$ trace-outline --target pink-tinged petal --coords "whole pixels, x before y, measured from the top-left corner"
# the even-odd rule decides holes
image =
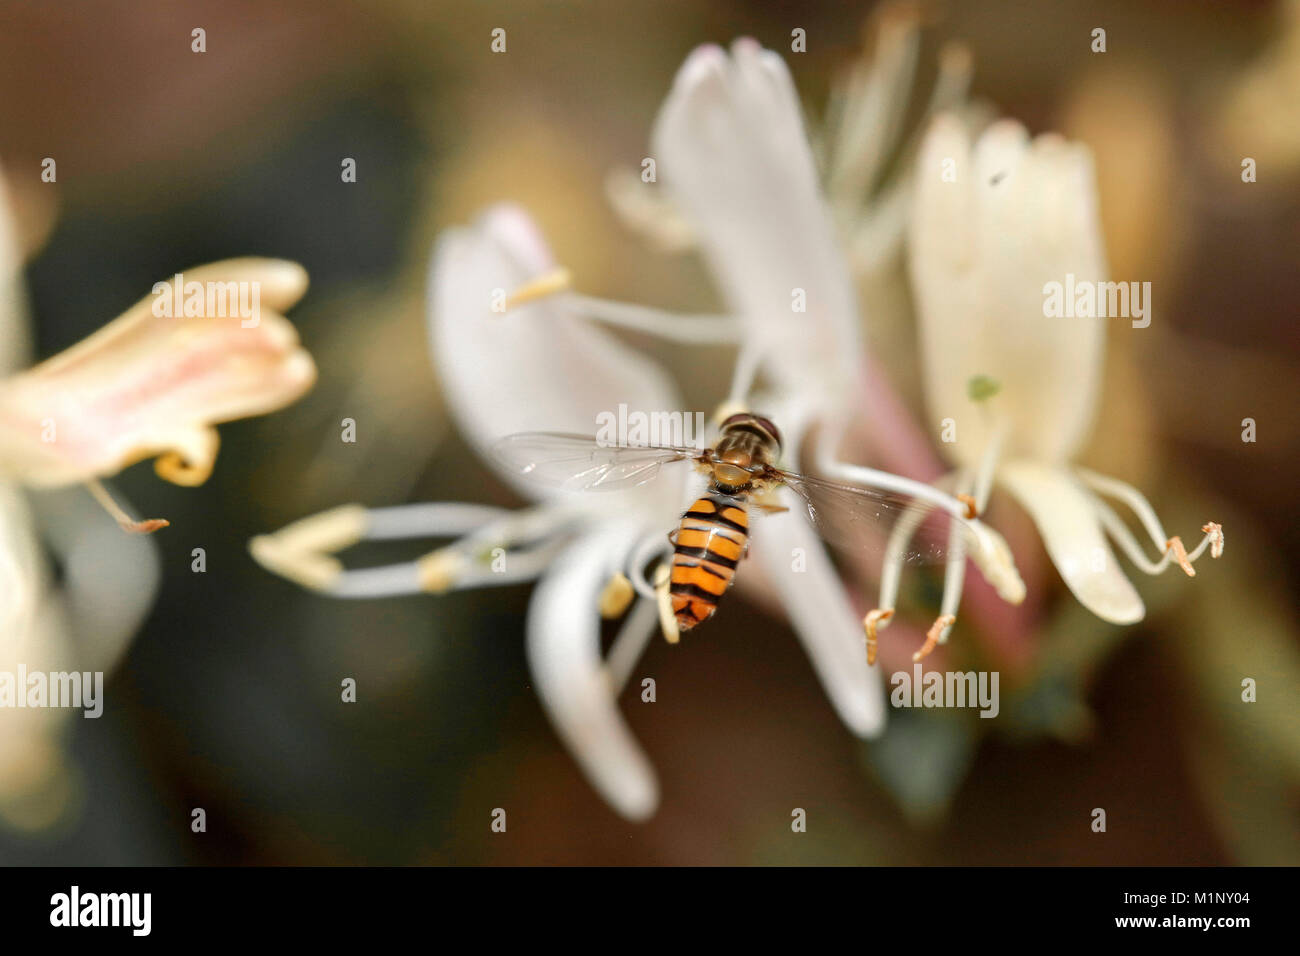
[[[679,72],[657,120],[652,140],[659,178],[697,231],[702,249],[729,305],[750,328],[750,336],[770,359],[769,371],[781,386],[827,395],[841,394],[857,377],[861,344],[857,330],[858,314],[851,280],[822,193],[792,80],[782,58],[751,40],[737,40],[730,55],[716,46],[703,46],[691,54]],[[794,289],[806,293],[806,313],[794,310]]]
[[[313,385],[317,373],[311,357],[300,347],[294,326],[281,314],[300,298],[308,286],[306,272],[293,262],[249,258],[216,263],[183,272],[184,287],[197,282],[204,290],[220,285],[223,295],[242,290],[250,310],[224,307],[225,315],[168,317],[155,314],[163,300],[173,301],[174,280],[154,286],[160,294],[151,294],[100,331],[35,368],[0,382],[0,471],[33,486],[57,486],[110,475],[141,459],[157,457],[156,471],[177,484],[201,484],[210,472],[218,449],[217,423],[268,413],[292,403]]]
[[[628,819],[638,821],[648,818],[658,806],[659,790],[654,770],[623,719],[603,664],[600,643],[599,595],[625,552],[640,535],[640,528],[622,523],[593,529],[562,552],[541,580],[531,600],[527,622],[527,656],[541,702],[555,729],[576,759],[592,785],[615,810]]]
[[[450,230],[440,237],[433,260],[430,294],[430,327],[433,358],[447,402],[464,437],[487,463],[495,463],[489,449],[507,434],[529,431],[563,431],[595,435],[601,412],[617,413],[620,403],[643,413],[681,409],[672,381],[654,362],[587,321],[565,312],[561,295],[494,313],[492,303],[556,267],[550,251],[533,221],[518,207],[502,205],[490,209],[472,226]],[[501,476],[528,498],[548,496],[537,484],[503,471]]]
[[[1130,624],[1142,620],[1145,610],[1141,598],[1121,569],[1104,533],[1087,491],[1068,470],[1023,460],[1005,462],[999,473],[999,479],[1027,510],[1038,528],[1049,556],[1077,599],[1094,614],[1111,623]]]

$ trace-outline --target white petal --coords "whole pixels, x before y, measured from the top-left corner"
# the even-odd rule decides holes
[[[488,450],[496,440],[514,432],[544,430],[595,434],[599,412],[617,412],[620,402],[642,412],[679,410],[675,387],[655,363],[585,321],[561,312],[562,298],[540,300],[503,313],[492,312],[494,290],[504,295],[554,268],[554,261],[535,225],[520,208],[498,205],[487,212],[473,227],[453,229],[440,238],[433,258],[430,297],[430,316],[433,357],[447,401],[465,438],[489,462]],[[539,497],[538,485],[505,475],[524,495]]]
[[[82,669],[71,653],[68,631],[60,607],[49,590],[46,562],[37,539],[32,515],[21,489],[12,484],[0,481],[0,671],[16,674],[20,664],[30,672]],[[37,824],[22,813],[33,795],[44,793],[64,767],[57,732],[72,712],[56,708],[5,708],[0,708],[0,815],[23,827]]]
[[[730,56],[714,45],[699,48],[687,58],[658,117],[652,140],[660,179],[698,231],[701,247],[729,305],[746,322],[763,353],[778,360],[768,368],[780,384],[834,393],[852,380],[861,348],[857,330],[857,309],[849,274],[826,209],[793,84],[782,58],[751,40],[737,40]],[[793,312],[793,289],[806,292],[807,313]]]
[[[827,554],[821,539],[794,500],[785,502],[791,511],[765,516],[754,523],[750,557],[764,570],[839,716],[854,733],[865,738],[881,732],[885,718],[880,674],[868,668],[862,622],[852,607],[845,588]],[[765,405],[783,425],[788,460],[798,465],[800,449],[808,420],[809,408],[798,403],[769,400]],[[803,571],[793,571],[796,549],[803,555]]]
[[[527,619],[527,655],[541,701],[555,729],[575,757],[592,785],[613,808],[630,820],[648,819],[658,805],[659,793],[655,772],[623,719],[602,663],[598,595],[641,529],[623,523],[594,529],[565,550],[542,578],[532,598]]]
[[[989,438],[988,421],[966,396],[969,379],[982,374],[1002,383],[992,407],[1011,422],[1006,454],[1063,463],[1086,437],[1096,407],[1106,323],[1115,319],[1044,317],[1045,283],[1066,281],[1067,274],[1092,282],[1106,279],[1091,153],[1085,147],[1048,135],[1030,142],[1023,126],[1007,120],[993,124],[972,149],[964,125],[951,115],[937,117],[923,142],[916,179],[916,198],[910,238],[909,266],[919,313],[927,395],[932,416],[957,420],[958,442],[943,446],[959,463],[974,467]],[[944,182],[945,162],[951,160],[956,182]]]
[[[31,514],[21,490],[16,484],[0,481],[0,661],[6,660],[33,629],[46,579],[44,559],[37,542]]]
[[[1068,586],[1081,603],[1099,617],[1116,624],[1130,624],[1141,620],[1145,612],[1142,600],[1121,569],[1114,553],[1105,537],[1087,491],[1067,469],[1025,461],[1008,461],[1003,466],[998,477],[1028,511],[1037,526],[1049,555]]]
[[[756,525],[750,558],[760,565],[786,611],[791,626],[798,635],[833,706],[846,725],[861,738],[880,734],[884,723],[883,695],[880,678],[867,664],[862,621],[849,602],[845,588],[822,543],[801,512],[793,509],[787,513],[765,516]],[[802,552],[804,571],[793,571],[795,551]]]
[[[7,182],[0,169],[0,377],[10,374],[28,363],[30,355],[30,339],[25,291],[22,272],[22,258],[10,207]]]

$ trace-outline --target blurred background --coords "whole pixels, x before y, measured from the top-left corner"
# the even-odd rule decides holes
[[[1096,156],[1112,276],[1153,280],[1162,318],[1146,335],[1112,336],[1103,408],[1086,463],[1142,487],[1170,528],[1187,533],[1211,516],[1227,529],[1227,555],[1196,576],[1134,577],[1150,612],[1137,627],[1113,628],[1081,610],[1049,570],[1029,661],[1000,661],[997,641],[955,632],[962,667],[1004,668],[1002,719],[952,712],[895,712],[881,741],[859,742],[838,721],[787,625],[740,599],[689,647],[654,642],[639,669],[673,689],[649,709],[630,693],[623,708],[661,776],[663,804],[648,824],[628,824],[602,803],[549,727],[529,682],[521,630],[530,587],[350,603],[307,593],[254,565],[247,539],[334,504],[449,500],[519,503],[466,448],[445,415],[427,345],[424,283],[434,236],[500,199],[520,202],[536,217],[585,292],[687,311],[718,307],[699,261],[652,250],[610,211],[603,184],[610,168],[640,165],[655,113],[685,55],[696,45],[749,35],[785,53],[810,116],[821,114],[833,78],[866,52],[874,3],[664,2],[649,4],[282,0],[54,4],[5,0],[0,3],[0,155],[31,258],[26,274],[38,356],[47,357],[88,335],[178,270],[231,256],[268,255],[302,262],[313,286],[290,316],[321,369],[316,390],[281,413],[224,426],[215,474],[198,490],[170,486],[139,465],[111,483],[140,512],[172,519],[153,539],[163,572],[157,600],[108,686],[105,716],[66,724],[72,778],[38,826],[0,819],[0,861],[9,864],[934,864],[1300,864],[1300,656],[1295,619],[1300,531],[1291,497],[1300,483],[1300,323],[1300,19],[1293,4],[1188,0],[927,4],[918,102],[943,42],[962,39],[973,53],[973,94],[1037,132],[1056,129],[1089,143]],[[863,294],[901,303],[902,330],[873,329],[904,397],[918,399],[900,265]],[[691,407],[706,407],[709,351],[672,362]],[[348,554],[351,565],[418,555],[428,543]],[[790,808],[808,810],[808,833],[791,838]],[[356,677],[360,702],[340,704],[339,681]],[[508,808],[508,834],[489,832],[491,808]],[[1259,703],[1240,702],[1241,678],[1258,680]],[[508,29],[508,53],[489,52],[492,28]],[[42,158],[57,158],[58,183],[40,183]],[[1090,832],[1091,808],[1107,808],[1108,832]],[[357,420],[357,443],[339,442],[341,418]],[[793,28],[807,30],[808,52],[788,53]],[[1090,52],[1090,30],[1107,29],[1107,53]],[[1258,183],[1241,183],[1244,156],[1258,160]],[[357,160],[357,183],[340,182],[342,158]],[[192,548],[207,550],[207,573],[190,572]],[[194,807],[206,809],[207,833],[190,832]],[[206,29],[207,52],[190,52],[193,28]],[[1245,417],[1257,421],[1258,442],[1240,441]]]

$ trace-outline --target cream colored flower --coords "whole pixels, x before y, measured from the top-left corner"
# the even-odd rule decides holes
[[[130,530],[152,530],[166,522],[133,522],[97,481],[142,458],[158,455],[158,473],[181,484],[197,484],[210,472],[217,445],[214,423],[274,410],[298,398],[312,383],[316,371],[286,319],[277,314],[302,296],[306,275],[292,263],[251,259],[216,264],[185,272],[186,281],[258,282],[263,306],[257,327],[243,328],[241,319],[159,318],[152,316],[153,295],[82,343],[25,372],[30,350],[19,251],[11,224],[5,183],[0,176],[0,673],[110,672],[154,599],[159,575],[156,555],[147,542],[96,519],[103,515],[79,493],[45,502],[45,526],[39,528],[32,499],[23,488],[48,488],[84,482],[119,523]],[[34,829],[51,825],[75,800],[73,776],[62,753],[61,736],[72,710],[47,707],[0,707],[0,817],[17,826]],[[61,558],[61,582],[53,581],[42,540]]]
[[[1105,281],[1107,269],[1098,218],[1092,160],[1086,147],[1049,134],[1031,140],[1020,124],[1004,120],[989,127],[974,144],[958,119],[943,115],[934,121],[919,157],[916,198],[909,243],[910,274],[919,312],[926,394],[931,415],[954,422],[957,441],[941,446],[957,468],[950,478],[956,491],[972,496],[981,513],[995,483],[1007,488],[1030,513],[1060,574],[1081,603],[1108,622],[1131,623],[1143,618],[1144,605],[1106,542],[1109,535],[1141,571],[1157,574],[1174,562],[1193,575],[1192,563],[1207,549],[1217,558],[1224,540],[1219,525],[1206,524],[1201,544],[1189,554],[1178,538],[1167,535],[1147,500],[1135,489],[1071,463],[1093,425],[1101,385],[1104,338],[1110,318],[1049,318],[1044,315],[1045,286],[1071,274],[1090,281]],[[1117,499],[1131,507],[1159,553],[1153,560],[1144,551],[1102,496]],[[881,612],[892,610],[898,577],[887,573],[881,585]],[[959,596],[962,567],[950,564],[950,582]],[[950,590],[943,612],[952,613],[955,597]]]
[[[203,266],[183,273],[185,284],[256,283],[262,307],[255,326],[239,315],[159,317],[154,306],[161,296],[171,299],[175,278],[87,339],[33,368],[0,381],[0,474],[31,486],[46,487],[78,483],[110,475],[142,459],[154,458],[157,474],[177,484],[198,485],[209,476],[219,445],[215,424],[266,413],[288,405],[305,393],[315,381],[315,366],[282,311],[292,306],[307,289],[307,273],[295,263],[261,259],[239,259]]]

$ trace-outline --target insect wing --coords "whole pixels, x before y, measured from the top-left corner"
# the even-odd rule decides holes
[[[848,550],[883,550],[890,534],[900,522],[916,523],[916,530],[904,552],[904,562],[912,564],[941,564],[951,549],[951,535],[955,532],[966,545],[968,554],[976,542],[968,523],[918,499],[787,472],[777,472],[783,484],[801,500],[805,511],[821,536],[830,543]]]
[[[700,457],[700,450],[674,446],[611,446],[602,444],[590,436],[540,432],[509,435],[493,447],[494,457],[511,471],[546,485],[584,491],[614,491],[639,486],[655,479],[664,464]]]

